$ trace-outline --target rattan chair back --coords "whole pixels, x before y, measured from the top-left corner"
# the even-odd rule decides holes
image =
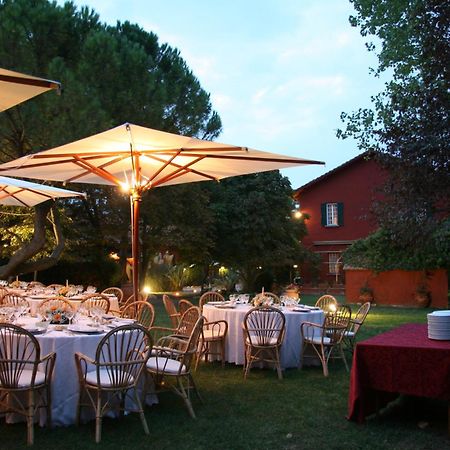
[[[163,294],[163,304],[167,313],[169,317],[173,328],[177,328],[179,323],[180,317],[181,317],[174,303],[167,294]]]
[[[110,287],[105,289],[100,293],[104,294],[108,294],[113,295],[117,298],[118,301],[118,304],[121,305],[123,301],[124,294],[122,290],[118,287]]]
[[[200,297],[199,302],[199,307],[202,311],[203,305],[209,302],[225,302],[225,298],[220,293],[211,291],[205,293]]]
[[[88,311],[95,307],[103,310],[105,314],[109,312],[110,306],[110,299],[106,295],[95,293],[89,294],[83,298],[83,299],[80,303],[80,308],[84,307],[88,309]]]
[[[335,311],[338,305],[336,298],[331,295],[326,294],[322,296],[316,301],[315,306],[320,308],[326,313]]]
[[[195,305],[193,303],[185,299],[180,299],[178,305],[178,309],[181,317],[189,308],[190,308]]]
[[[141,325],[145,328],[148,329],[153,325],[155,316],[155,310],[152,304],[148,302],[144,301],[137,301],[129,304],[123,309],[121,313],[121,317],[126,318],[134,319]]]

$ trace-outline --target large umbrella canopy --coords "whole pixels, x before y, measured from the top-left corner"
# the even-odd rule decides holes
[[[0,176],[0,204],[8,206],[22,206],[31,207],[47,200],[65,197],[84,197],[86,194],[77,192],[34,183],[18,179]]]
[[[0,68],[0,112],[5,110],[31,98],[52,89],[60,89],[60,84],[57,82],[37,77],[26,75],[21,73]]]
[[[138,272],[138,229],[139,207],[142,193],[150,189],[161,186],[209,180],[219,180],[227,177],[273,170],[300,165],[325,164],[322,162],[281,155],[169,133],[126,123],[107,131],[49,150],[29,155],[1,165],[0,172],[30,178],[70,182],[116,185],[129,192],[132,209],[132,221],[133,288],[136,299],[139,285]]]

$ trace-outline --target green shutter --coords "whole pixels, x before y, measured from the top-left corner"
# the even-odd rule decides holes
[[[339,226],[343,226],[344,224],[344,204],[342,203],[337,203],[338,213],[338,224]]]
[[[322,226],[326,226],[327,224],[327,214],[326,203],[322,203],[324,204],[321,204],[321,222]]]

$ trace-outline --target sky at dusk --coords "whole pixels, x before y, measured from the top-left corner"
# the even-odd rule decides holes
[[[129,21],[157,34],[160,42],[176,47],[205,90],[210,93],[213,107],[222,118],[223,130],[217,141],[254,148],[260,150],[324,161],[327,165],[299,167],[281,171],[290,179],[294,189],[332,169],[359,154],[355,140],[342,141],[336,138],[336,129],[343,126],[339,116],[342,111],[350,112],[370,105],[370,97],[383,89],[383,81],[374,77],[369,70],[377,65],[376,55],[367,51],[364,38],[359,34],[359,30],[351,27],[348,20],[354,9],[348,0],[229,0],[225,1],[197,0],[75,0],[77,6],[87,5],[98,13],[101,21],[114,25],[118,21]]]

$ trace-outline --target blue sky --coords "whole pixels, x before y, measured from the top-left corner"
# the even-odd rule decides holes
[[[366,50],[365,43],[358,30],[349,25],[348,18],[353,12],[352,5],[346,0],[129,0],[75,0],[77,6],[88,5],[99,14],[101,21],[112,24],[127,20],[157,34],[161,43],[165,42],[177,48],[205,90],[210,93],[213,106],[222,118],[223,132],[217,140],[226,143],[240,145],[262,150],[324,161],[326,166],[307,166],[284,170],[283,174],[290,178],[293,189],[298,187],[343,163],[359,153],[354,140],[340,141],[335,136],[336,129],[342,126],[339,116],[342,111],[348,112],[370,105],[370,97],[383,89],[383,80],[373,78],[368,69],[377,65],[377,57]]]

